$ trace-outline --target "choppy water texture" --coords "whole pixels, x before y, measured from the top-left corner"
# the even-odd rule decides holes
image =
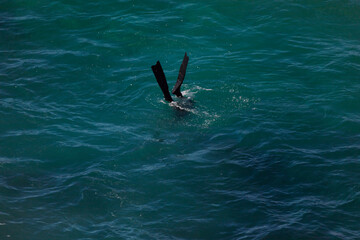
[[[87,239],[360,239],[360,234],[360,28],[360,1],[229,1],[138,1],[0,0],[0,239]],[[171,89],[175,82],[185,50],[190,58],[183,89],[186,97],[192,99],[193,104],[177,102],[184,110],[165,103],[150,67],[160,59]]]

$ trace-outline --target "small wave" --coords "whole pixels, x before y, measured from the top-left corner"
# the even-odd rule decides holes
[[[209,89],[198,86],[193,87],[198,90],[211,91],[213,91],[213,89]]]
[[[186,96],[193,98],[197,92],[198,93],[200,91],[213,91],[213,89],[204,88],[199,86],[195,86],[193,87],[182,91],[183,95]]]

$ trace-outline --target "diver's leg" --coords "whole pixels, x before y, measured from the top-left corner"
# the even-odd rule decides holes
[[[172,102],[173,100],[170,94],[168,89],[168,85],[163,70],[159,61],[157,61],[156,65],[151,66],[152,69],[158,83],[164,95],[165,100],[169,102]]]
[[[175,85],[173,89],[172,88],[172,93],[176,95],[178,97],[183,97],[181,93],[180,88],[184,80],[186,72],[186,70],[189,58],[185,52],[185,55],[182,63],[180,67],[179,73],[176,84]]]

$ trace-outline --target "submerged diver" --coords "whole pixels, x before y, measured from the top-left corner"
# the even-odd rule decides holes
[[[173,102],[173,100],[169,92],[168,86],[164,72],[159,61],[157,61],[156,65],[151,66],[152,70],[161,89],[164,95],[165,100],[169,102]],[[172,90],[172,93],[176,95],[177,97],[182,98],[183,96],[180,90],[180,88],[184,80],[186,72],[186,70],[189,58],[185,52],[185,55],[182,63],[180,67],[179,73],[176,84]]]

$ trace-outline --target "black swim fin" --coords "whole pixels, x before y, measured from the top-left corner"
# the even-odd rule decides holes
[[[173,89],[172,88],[172,93],[176,95],[178,97],[183,97],[183,96],[180,91],[180,88],[184,80],[186,72],[186,70],[189,58],[185,52],[185,55],[182,63],[180,67],[179,73],[176,84],[175,85]]]
[[[165,100],[169,102],[172,102],[173,100],[171,96],[169,91],[167,82],[163,70],[159,61],[157,61],[156,65],[151,66],[152,69],[158,83],[164,95]]]

